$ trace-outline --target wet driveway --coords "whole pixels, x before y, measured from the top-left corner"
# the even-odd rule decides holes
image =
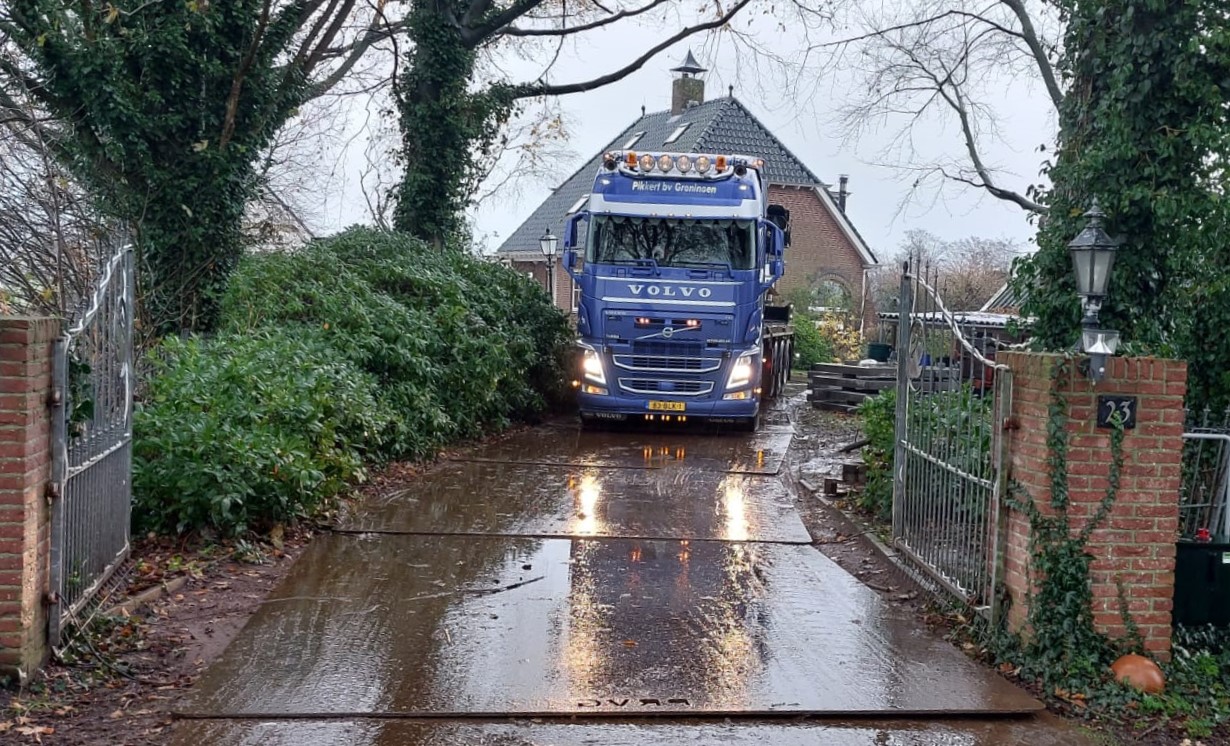
[[[792,433],[783,425],[743,436],[581,432],[569,423],[558,422],[455,457],[392,494],[360,505],[332,534],[318,537],[180,707],[174,743],[332,743],[465,744],[678,743],[883,744],[1083,743],[1076,733],[1037,718],[1040,703],[936,637],[814,549],[780,470]],[[893,717],[889,724],[842,719]],[[966,722],[948,719],[970,716],[1002,720]]]

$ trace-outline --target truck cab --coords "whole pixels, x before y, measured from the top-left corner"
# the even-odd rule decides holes
[[[765,294],[783,274],[789,212],[767,204],[762,161],[748,156],[712,154],[614,152],[605,154],[585,211],[572,216],[565,229],[564,265],[580,289],[577,323],[580,362],[575,384],[583,420],[681,422],[699,419],[755,427],[763,399],[780,389],[782,367],[789,369],[789,331],[778,310],[771,309],[766,319]]]

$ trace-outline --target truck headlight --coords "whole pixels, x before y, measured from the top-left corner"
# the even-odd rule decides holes
[[[738,358],[732,367],[728,380],[727,389],[733,389],[748,385],[752,379],[754,365],[753,364],[753,353],[747,353]]]
[[[585,378],[599,384],[605,385],[606,383],[602,361],[598,353],[592,349],[583,349],[583,355],[582,368]]]

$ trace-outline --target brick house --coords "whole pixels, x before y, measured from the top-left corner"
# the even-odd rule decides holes
[[[583,209],[605,151],[632,149],[647,152],[702,152],[756,156],[765,159],[769,201],[791,210],[792,245],[788,248],[786,273],[776,288],[784,294],[801,288],[839,290],[863,324],[874,324],[875,314],[867,288],[868,272],[878,264],[877,259],[845,214],[847,178],[842,176],[837,191],[821,180],[766,128],[731,92],[727,97],[706,101],[701,69],[690,53],[673,84],[671,110],[646,114],[643,107],[641,115],[559,186],[497,250],[497,259],[531,275],[539,284],[547,285],[546,261],[539,247],[539,239],[546,231],[559,236],[568,217]],[[558,261],[554,274],[554,301],[559,308],[575,309],[575,286]]]

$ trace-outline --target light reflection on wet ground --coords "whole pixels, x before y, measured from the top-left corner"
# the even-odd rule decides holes
[[[899,618],[885,601],[809,546],[685,540],[586,540],[384,535],[335,535],[318,538],[232,646],[207,674],[183,711],[195,714],[263,715],[360,714],[519,714],[641,712],[729,713],[1024,712],[1039,707],[1032,698],[972,662],[947,643],[919,633],[912,618]]]
[[[766,426],[753,435],[707,435],[691,431],[669,432],[622,430],[607,432],[580,431],[575,425],[558,423],[477,448],[453,457],[454,461],[620,468],[667,468],[685,465],[713,472],[722,472],[773,475],[779,473],[793,432],[789,425]]]
[[[711,437],[654,433],[588,433],[558,422],[464,454],[416,479],[402,492],[368,501],[340,525],[343,533],[319,537],[178,710],[188,716],[237,720],[185,720],[176,726],[176,743],[605,744],[675,743],[874,744],[1083,744],[1075,731],[1036,717],[989,722],[818,723],[787,720],[743,722],[747,715],[1031,713],[1039,703],[922,629],[811,547],[789,490],[777,475],[790,442],[789,426],[775,426],[753,436]],[[736,722],[697,722],[693,717],[736,715]],[[508,716],[540,716],[542,721],[507,721]],[[649,714],[653,721],[609,722]],[[556,716],[594,722],[563,724]]]
[[[810,543],[810,538],[794,506],[791,494],[779,478],[708,470],[681,463],[677,468],[634,470],[453,461],[416,480],[403,491],[368,499],[338,526],[342,531],[443,534],[708,539]]]

